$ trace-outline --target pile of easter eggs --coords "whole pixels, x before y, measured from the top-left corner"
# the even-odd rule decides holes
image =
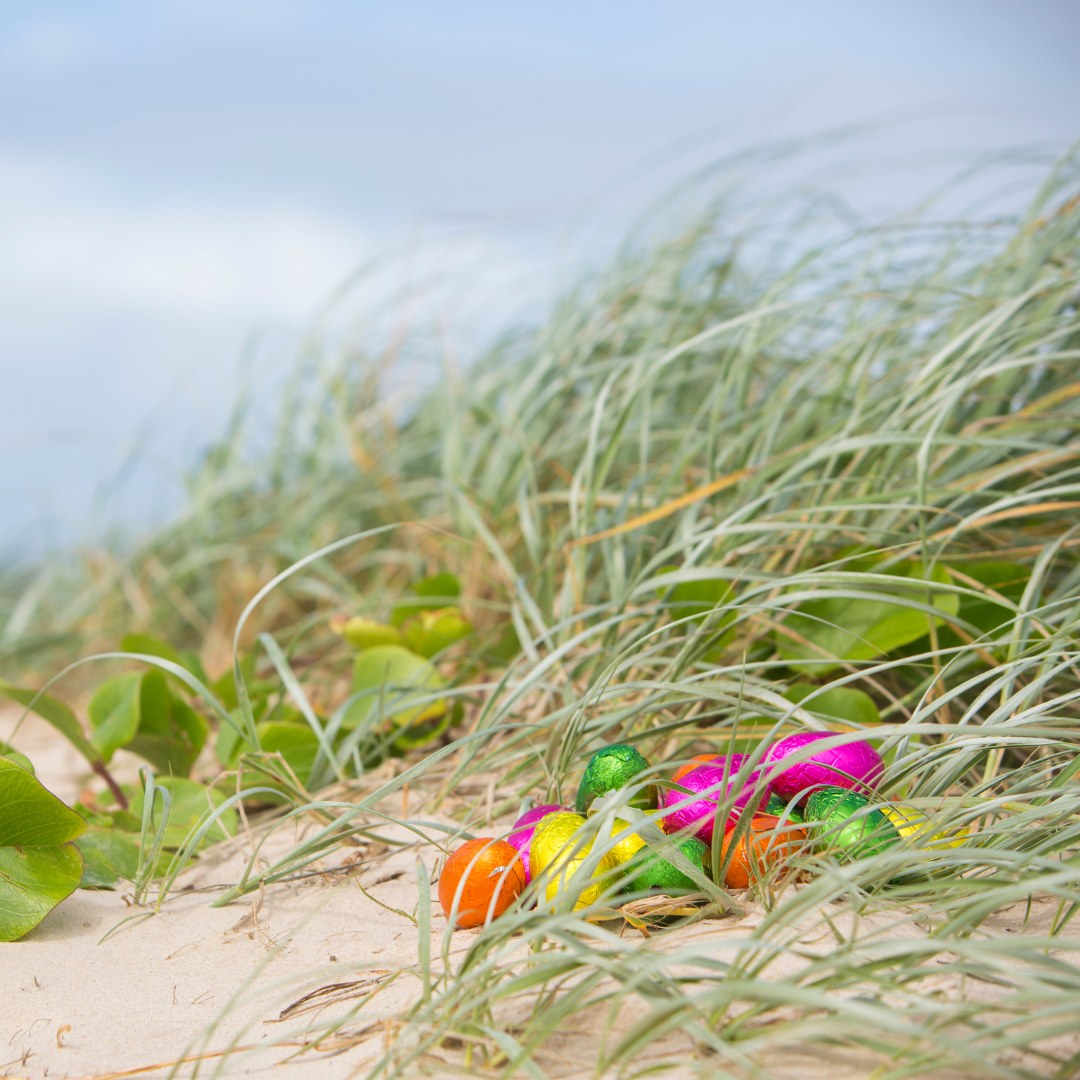
[[[677,895],[700,891],[700,875],[711,876],[713,839],[718,839],[725,887],[742,890],[811,846],[845,858],[867,857],[925,830],[925,814],[899,803],[875,804],[870,800],[884,770],[878,751],[866,739],[844,738],[833,732],[802,731],[770,746],[752,770],[745,755],[699,756],[676,771],[670,784],[658,785],[647,760],[635,746],[611,745],[596,752],[587,765],[572,810],[555,803],[533,807],[516,820],[507,840],[473,839],[449,856],[438,885],[443,910],[461,926],[476,926],[500,915],[535,878],[547,903],[567,890],[574,894],[574,909],[588,907],[608,892]],[[588,817],[604,810],[614,792],[616,808],[591,825]],[[938,836],[924,846],[953,842]]]

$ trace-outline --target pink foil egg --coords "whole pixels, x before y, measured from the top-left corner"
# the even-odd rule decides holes
[[[773,790],[784,800],[808,797],[813,789],[822,785],[838,786],[864,793],[875,788],[883,770],[883,761],[876,749],[868,742],[860,740],[841,745],[823,748],[808,758],[784,769],[771,772]],[[804,731],[789,736],[774,745],[766,754],[765,763],[771,764],[779,762],[819,741],[834,738],[837,733]]]
[[[746,761],[745,755],[737,754],[727,758],[719,757],[713,762],[700,765],[684,775],[678,782],[683,787],[693,792],[712,791],[698,800],[672,810],[662,819],[665,832],[674,833],[696,826],[694,834],[707,845],[711,845],[714,825],[718,805],[730,797],[737,782],[734,778]],[[741,809],[753,797],[760,773],[756,770],[750,773],[734,801],[733,812]],[[664,807],[674,807],[689,797],[673,787],[664,792]],[[765,783],[762,795],[762,805],[768,798],[770,785]],[[728,779],[724,795],[725,760]]]
[[[552,813],[564,811],[564,807],[554,804],[545,804],[533,808],[527,811],[516,820],[507,841],[519,851],[525,868],[526,884],[531,880],[530,865],[530,853],[533,836],[537,825],[543,818]]]

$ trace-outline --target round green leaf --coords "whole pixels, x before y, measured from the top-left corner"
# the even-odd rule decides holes
[[[346,712],[342,726],[350,729],[364,723],[382,703],[382,715],[398,726],[423,722],[443,716],[448,709],[444,699],[417,704],[415,700],[445,686],[443,681],[432,665],[412,651],[400,646],[387,645],[368,649],[358,654],[355,661],[351,694],[366,693],[351,704]]]
[[[38,847],[62,844],[81,835],[86,827],[85,821],[42,785],[32,773],[9,759],[0,757],[0,848],[17,845],[21,847]]]
[[[140,717],[139,694],[142,677],[137,672],[120,675],[107,680],[98,687],[88,705],[88,715],[94,730],[90,741],[100,752],[106,763],[110,761],[114,751],[130,742],[138,730]]]
[[[32,929],[58,904],[78,887],[83,873],[83,858],[76,845],[68,843],[59,846],[41,847],[0,847],[0,942],[15,941]]]

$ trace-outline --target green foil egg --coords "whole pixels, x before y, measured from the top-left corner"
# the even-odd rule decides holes
[[[789,806],[787,801],[774,792],[770,792],[769,797],[764,806],[760,808],[759,812],[785,819],[790,822],[803,823],[805,819],[803,811],[796,805]]]
[[[586,768],[577,793],[575,811],[583,815],[597,798],[618,790],[631,783],[640,772],[649,768],[649,763],[642,753],[634,747],[622,745],[612,745],[597,751],[590,760]],[[636,794],[626,805],[643,810],[654,810],[658,804],[658,794],[655,785],[649,785]]]
[[[827,786],[814,793],[806,804],[805,821],[810,825],[815,842],[834,852],[843,853],[855,858],[867,857],[880,853],[900,840],[899,831],[879,809],[858,813],[871,805],[870,800],[859,794],[844,788]]]
[[[627,879],[622,891],[667,893],[683,891],[698,891],[699,885],[671,862],[657,854],[649,858],[640,851],[636,857],[640,862],[628,872],[634,876]],[[704,859],[708,850],[703,842],[694,837],[688,837],[678,842],[677,847],[688,860],[704,871]]]

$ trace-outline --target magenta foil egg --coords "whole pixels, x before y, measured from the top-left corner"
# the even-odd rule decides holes
[[[527,811],[516,820],[507,841],[520,852],[525,871],[526,882],[531,881],[530,866],[530,853],[532,840],[537,824],[549,814],[565,810],[563,806],[552,804],[545,804],[533,808]]]
[[[713,790],[698,800],[672,810],[664,816],[663,827],[669,834],[691,828],[695,829],[694,835],[707,845],[711,845],[717,808],[719,804],[731,796],[737,782],[734,778],[746,761],[745,755],[735,754],[728,758],[720,757],[713,762],[702,764],[686,774],[678,781],[679,785],[695,793]],[[750,773],[734,801],[733,811],[741,809],[753,795],[761,772],[756,770]],[[664,792],[664,807],[674,807],[689,797],[673,787]],[[767,800],[770,785],[766,784],[762,796],[762,803]],[[725,760],[728,780],[724,794]]]
[[[773,790],[784,800],[808,797],[814,788],[824,785],[839,786],[864,793],[876,787],[884,768],[882,759],[876,749],[867,741],[861,740],[823,748],[802,761],[771,773]],[[765,763],[776,763],[823,740],[834,738],[837,733],[803,731],[787,737],[771,747],[766,756]]]

